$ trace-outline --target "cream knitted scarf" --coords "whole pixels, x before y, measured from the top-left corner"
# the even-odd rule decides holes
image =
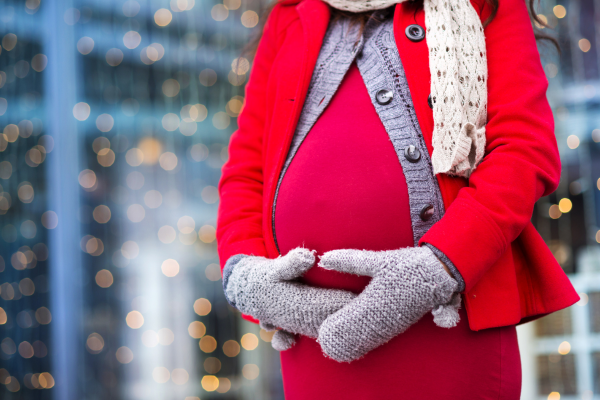
[[[426,39],[429,51],[429,64],[431,75],[431,94],[433,105],[434,128],[432,142],[433,147],[432,162],[435,174],[444,173],[465,177],[469,176],[483,158],[486,143],[485,128],[487,117],[487,64],[485,39],[481,20],[469,0],[424,0]],[[322,0],[337,9],[353,12],[362,12],[382,9],[407,0]]]

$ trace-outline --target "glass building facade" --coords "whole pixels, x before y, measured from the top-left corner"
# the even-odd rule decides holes
[[[244,101],[244,86],[252,62],[242,51],[258,24],[264,4],[257,0],[0,0],[0,399],[30,399],[283,399],[278,354],[269,346],[270,334],[243,320],[226,303],[222,293],[215,239],[219,170],[227,158],[227,144]],[[562,45],[560,55],[547,44],[540,44],[563,166],[562,181],[556,193],[539,201],[532,220],[583,297],[577,305],[519,328],[523,367],[523,399],[600,399],[600,134],[600,3],[596,0],[543,0],[538,10]]]
[[[219,172],[227,157],[228,140],[244,101],[244,86],[250,66],[242,51],[259,19],[261,3],[227,0],[223,3],[190,0],[156,1],[4,1],[0,3],[0,130],[0,284],[0,380],[3,399],[195,399],[282,398],[278,354],[269,347],[270,335],[243,320],[227,304],[222,293],[215,238]]]

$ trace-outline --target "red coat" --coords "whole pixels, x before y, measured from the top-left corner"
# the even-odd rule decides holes
[[[445,215],[419,241],[431,243],[445,253],[463,276],[466,286],[463,298],[471,329],[475,330],[517,324],[570,306],[580,299],[569,280],[530,221],[535,201],[557,189],[560,176],[560,161],[554,131],[552,112],[546,98],[547,82],[541,64],[525,2],[521,0],[500,0],[497,16],[485,29],[489,73],[488,84],[488,114],[486,156],[468,180],[441,174],[437,176],[446,209]],[[217,236],[221,266],[234,254],[250,254],[274,258],[278,256],[272,233],[272,205],[277,182],[300,114],[330,16],[329,7],[320,0],[283,0],[273,9],[260,42],[246,89],[246,104],[238,119],[239,129],[232,135],[229,150],[229,161],[225,164],[221,181]],[[405,28],[412,23],[425,26],[423,10],[414,1],[396,5],[394,19],[395,38],[406,74],[418,120],[430,154],[434,115],[427,102],[430,90],[427,41],[413,42],[405,36]],[[486,19],[490,12],[485,0],[471,0],[482,19]]]

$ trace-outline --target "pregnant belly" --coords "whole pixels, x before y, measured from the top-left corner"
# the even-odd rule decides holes
[[[414,246],[406,181],[396,153],[385,129],[374,109],[358,70],[353,65],[338,90],[299,148],[282,180],[275,209],[275,236],[282,255],[299,246],[316,251],[319,256],[328,251],[337,249],[386,250]],[[326,270],[315,266],[304,275],[304,281],[314,286],[345,289],[360,292],[371,279]]]

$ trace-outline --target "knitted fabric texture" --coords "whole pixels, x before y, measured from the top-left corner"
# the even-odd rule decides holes
[[[314,338],[318,337],[318,330],[321,324],[327,317],[340,309],[357,296],[349,291],[311,287],[294,281],[312,267],[315,261],[314,253],[304,248],[296,248],[284,256],[274,259],[268,259],[263,257],[239,255],[231,257],[224,269],[224,278],[227,273],[227,279],[223,280],[225,295],[229,303],[243,313],[251,316],[262,322],[263,326],[273,329],[277,327],[294,334],[301,334]],[[281,336],[279,342],[290,342],[289,336],[285,337]],[[293,344],[293,339],[289,345]]]
[[[429,50],[429,64],[431,76],[431,93],[433,109],[434,125],[432,144],[433,148],[432,161],[435,175],[439,173],[468,177],[483,158],[486,144],[485,127],[487,120],[487,61],[485,37],[481,20],[469,0],[424,0],[427,45]],[[352,12],[362,12],[383,9],[407,0],[323,0],[334,8]]]
[[[460,295],[455,294],[458,284],[443,268],[440,262],[428,247],[415,247],[389,251],[336,250],[325,253],[321,258],[319,265],[326,269],[372,277],[371,282],[354,301],[326,319],[319,330],[318,340],[325,355],[339,362],[348,362],[358,359],[406,330],[428,312],[435,308],[434,322],[439,326],[449,328],[455,326],[459,320]]]

